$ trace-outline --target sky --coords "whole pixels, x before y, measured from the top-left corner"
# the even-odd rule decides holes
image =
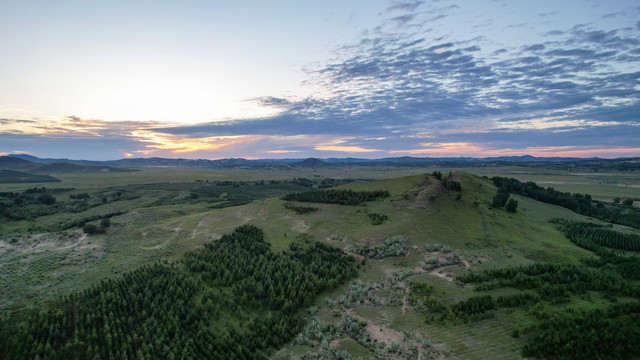
[[[640,4],[631,0],[568,0],[564,1],[472,0],[383,1],[379,0],[320,1],[5,1],[0,2],[0,154],[25,153],[40,157],[103,160],[131,157],[218,158],[395,157],[483,157],[520,155],[607,158],[640,156]]]

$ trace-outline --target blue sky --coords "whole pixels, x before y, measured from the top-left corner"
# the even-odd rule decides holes
[[[380,1],[256,1],[210,2],[114,1],[58,2],[12,1],[0,3],[0,153],[26,152],[36,156],[99,159],[156,156],[192,158],[278,158],[287,157],[488,156],[511,155],[606,157],[640,156],[640,7],[635,1],[441,1]]]

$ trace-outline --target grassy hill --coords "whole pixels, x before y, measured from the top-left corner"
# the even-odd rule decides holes
[[[31,183],[60,182],[60,180],[48,174],[64,174],[69,175],[85,173],[89,174],[133,172],[140,170],[106,166],[84,165],[79,165],[68,163],[61,163],[43,164],[30,161],[18,157],[6,156],[0,157],[0,183],[10,184]]]
[[[33,174],[20,171],[10,170],[0,170],[0,183],[34,183],[55,182],[59,182],[60,180],[51,176],[47,175]]]
[[[140,196],[107,203],[85,210],[100,217],[110,213],[111,227],[102,235],[86,236],[75,230],[58,233],[5,236],[0,243],[4,271],[0,279],[1,310],[19,311],[24,307],[47,303],[53,295],[84,289],[105,278],[114,278],[141,265],[162,259],[176,260],[244,224],[251,224],[263,230],[264,238],[274,251],[283,251],[295,242],[314,239],[345,250],[364,263],[357,278],[361,283],[344,284],[319,296],[308,316],[317,326],[345,328],[350,323],[364,324],[358,332],[336,331],[328,341],[333,347],[326,349],[310,340],[311,329],[307,329],[275,355],[284,357],[332,351],[344,358],[346,352],[352,356],[373,357],[379,349],[378,342],[398,349],[389,358],[400,358],[414,350],[423,356],[481,359],[521,359],[521,349],[527,338],[513,335],[536,322],[536,317],[525,308],[501,308],[492,311],[490,317],[467,321],[454,318],[443,321],[429,320],[429,313],[412,296],[417,290],[411,288],[411,283],[431,285],[431,298],[448,308],[478,295],[477,285],[456,281],[456,277],[485,270],[542,263],[579,265],[581,259],[594,254],[575,245],[549,221],[555,218],[578,220],[587,219],[564,208],[513,195],[519,201],[518,212],[512,213],[489,206],[497,190],[490,181],[464,172],[455,172],[450,177],[461,184],[462,192],[449,190],[432,175],[416,175],[380,181],[350,183],[337,188],[359,191],[387,190],[392,196],[356,206],[290,202],[275,198],[260,199],[245,205],[213,209],[210,203],[180,195],[169,201],[157,201],[167,196],[159,189],[142,191]],[[383,247],[389,238],[402,239],[405,248],[402,256],[365,259],[353,249]],[[602,307],[614,301],[597,292],[589,292],[587,297],[571,295],[569,302],[559,305],[582,309]],[[366,299],[345,305],[345,296],[354,294],[362,283],[373,288],[363,292]],[[517,289],[497,288],[487,293],[495,297],[517,294]],[[285,204],[316,207],[316,211],[300,215]],[[371,214],[384,215],[385,219],[378,225],[373,225]],[[52,215],[46,221],[63,221],[64,215]],[[539,311],[553,308],[552,304],[545,303]]]
[[[86,172],[90,173],[99,172],[105,173],[106,172],[126,172],[139,171],[135,169],[121,168],[106,166],[83,165],[79,165],[68,163],[54,163],[40,166],[36,168],[31,169],[32,172],[49,174],[50,173],[63,173]]]
[[[41,166],[41,164],[36,163],[19,158],[15,157],[1,156],[0,159],[0,169],[4,170],[25,171],[29,171],[33,169]]]

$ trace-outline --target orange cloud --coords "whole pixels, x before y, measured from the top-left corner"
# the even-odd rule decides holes
[[[359,146],[340,145],[345,143],[349,140],[356,139],[352,137],[343,137],[341,138],[333,139],[327,142],[315,145],[313,149],[320,151],[326,151],[345,152],[358,153],[377,152],[381,150],[364,148]]]
[[[419,144],[424,147],[419,149],[400,150],[388,151],[392,154],[408,154],[412,155],[423,154],[432,154],[450,156],[465,156],[480,157],[503,156],[520,156],[525,154],[540,157],[601,157],[608,158],[628,156],[640,156],[640,148],[636,147],[616,147],[584,146],[563,146],[541,147],[528,147],[516,149],[512,148],[499,149],[478,144],[461,142],[462,143],[425,143]]]
[[[63,117],[56,119],[42,119],[30,120],[8,119],[0,123],[0,133],[18,134],[41,135],[56,137],[66,137],[70,136],[78,138],[85,137],[101,137],[107,134],[120,134],[122,135],[134,130],[145,129],[166,125],[166,123],[156,122],[108,121],[88,119],[83,119],[72,115]]]
[[[527,154],[540,157],[551,157],[555,156],[562,157],[599,157],[608,158],[629,156],[633,157],[640,156],[640,147],[601,147],[597,146],[564,146],[542,147],[529,147],[522,149],[496,149],[491,152],[497,155],[518,155]]]
[[[140,142],[147,143],[146,147],[152,152],[156,150],[169,150],[173,153],[185,153],[208,150],[216,150],[248,139],[251,137],[246,135],[209,137],[197,138],[181,138],[174,135],[142,130],[140,131],[134,131],[129,134]]]
[[[268,153],[277,154],[293,153],[297,153],[301,151],[297,150],[270,150],[266,152]]]
[[[353,146],[349,146],[329,145],[318,145],[314,147],[315,150],[324,151],[348,152],[359,153],[372,152],[376,152],[381,150],[379,150],[362,148],[363,147]]]
[[[440,154],[438,155],[447,154],[455,155],[464,154],[466,155],[471,154],[477,154],[488,150],[488,149],[477,144],[461,142],[457,143],[441,143],[431,142],[429,143],[424,143],[418,144],[424,148],[405,150],[393,150],[388,152],[392,154],[410,154],[414,155],[421,154]]]

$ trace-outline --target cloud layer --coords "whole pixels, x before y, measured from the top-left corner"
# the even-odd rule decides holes
[[[439,1],[425,2],[394,2],[380,15],[381,25],[362,33],[362,38],[335,47],[332,60],[307,69],[308,79],[304,84],[315,91],[315,95],[304,98],[271,95],[249,100],[265,107],[281,109],[278,115],[255,119],[240,119],[185,126],[150,123],[109,123],[68,117],[61,123],[40,124],[0,122],[1,137],[24,136],[29,132],[48,137],[74,133],[73,137],[116,138],[136,145],[125,152],[143,155],[181,155],[212,158],[236,156],[262,157],[343,156],[379,157],[396,155],[445,156],[481,156],[530,154],[544,156],[640,156],[640,26],[631,20],[640,14],[639,8],[608,12],[599,18],[621,24],[613,28],[605,23],[572,24],[552,21],[559,11],[540,12],[523,22],[511,23],[487,15],[472,17],[471,3],[441,6]],[[510,33],[534,34],[505,44],[505,34]],[[454,23],[461,22],[478,32],[455,31]]]

